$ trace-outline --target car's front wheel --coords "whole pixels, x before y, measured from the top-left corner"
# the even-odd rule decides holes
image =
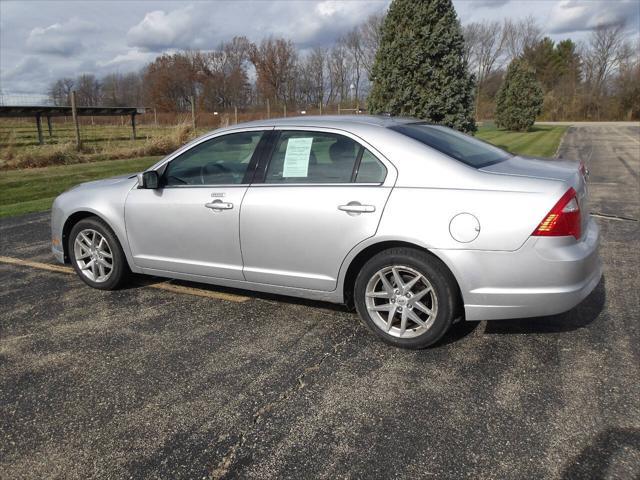
[[[90,217],[79,221],[74,225],[69,236],[68,251],[73,267],[78,275],[86,284],[97,289],[110,290],[116,289],[125,281],[129,271],[125,256],[120,244],[112,230],[101,220],[96,217]]]
[[[456,284],[447,268],[437,259],[425,252],[409,248],[392,248],[376,255],[363,266],[355,282],[355,302],[358,313],[372,331],[386,342],[399,347],[417,349],[429,346],[440,340],[452,324],[456,310],[458,299]]]

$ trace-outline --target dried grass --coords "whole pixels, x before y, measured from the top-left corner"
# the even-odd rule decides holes
[[[165,155],[174,151],[183,145],[195,135],[190,124],[180,124],[165,134],[148,138],[141,143],[136,143],[131,146],[124,146],[115,147],[109,142],[100,146],[84,146],[79,152],[73,142],[41,146],[18,150],[15,146],[15,140],[11,138],[2,139],[3,146],[0,150],[0,168],[5,170],[12,169],[31,168],[82,163],[98,161]]]

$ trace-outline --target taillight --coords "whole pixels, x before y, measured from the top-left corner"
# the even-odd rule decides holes
[[[560,199],[539,225],[532,235],[535,236],[567,236],[571,235],[579,240],[581,233],[581,227],[580,208],[578,203],[576,191],[571,187]]]

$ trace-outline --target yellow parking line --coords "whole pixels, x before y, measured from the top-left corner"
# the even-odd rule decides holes
[[[37,262],[15,258],[12,257],[0,256],[0,262],[8,264],[26,266],[38,269],[56,272],[61,273],[75,273],[71,267],[60,265],[56,265]]]
[[[144,285],[147,287],[167,291],[173,293],[191,295],[228,301],[235,302],[244,302],[250,299],[250,297],[221,292],[212,291],[208,290],[171,284],[172,283],[155,283],[157,284]],[[4,256],[0,256],[0,263],[23,266],[60,273],[74,274],[73,268],[67,266],[50,264]]]
[[[250,297],[243,296],[221,292],[212,291],[208,290],[171,284],[172,283],[159,283],[148,285],[148,287],[151,288],[168,291],[174,293],[191,295],[224,300],[235,302],[244,302],[250,299]]]

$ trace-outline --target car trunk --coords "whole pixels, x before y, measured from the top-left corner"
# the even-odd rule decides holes
[[[497,174],[554,180],[563,182],[567,185],[567,189],[572,186],[576,192],[581,212],[581,221],[582,231],[585,231],[588,220],[588,193],[585,179],[580,170],[580,163],[572,161],[562,160],[540,159],[528,157],[514,156],[506,160],[480,169],[482,171]]]

